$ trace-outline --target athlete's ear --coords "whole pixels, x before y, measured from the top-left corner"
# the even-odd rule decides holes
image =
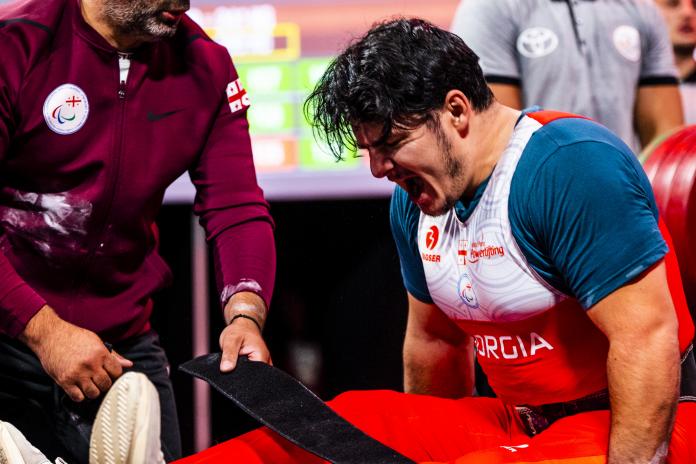
[[[471,104],[468,98],[459,90],[451,90],[446,95],[443,109],[445,114],[445,120],[449,122],[454,129],[461,134],[464,135],[468,132],[469,120],[472,110]]]

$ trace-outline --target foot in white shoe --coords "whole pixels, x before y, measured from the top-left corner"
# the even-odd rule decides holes
[[[19,430],[10,423],[0,421],[0,464],[52,464],[43,453],[33,446]],[[61,458],[57,458],[56,464],[66,464]]]
[[[159,398],[155,387],[143,373],[129,372],[121,376],[113,385],[105,397],[99,409],[92,431],[89,464],[158,464],[165,463],[161,452],[160,433],[160,415]]]

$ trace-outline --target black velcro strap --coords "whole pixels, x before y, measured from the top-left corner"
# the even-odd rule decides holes
[[[222,394],[255,419],[294,444],[334,464],[414,464],[414,462],[365,434],[333,411],[324,402],[298,381],[284,372],[264,363],[250,361],[245,357],[240,357],[236,367],[232,372],[223,374],[219,371],[220,353],[198,357],[179,366],[182,371],[206,381]]]
[[[680,401],[685,401],[696,402],[696,356],[694,353],[694,347],[692,343],[682,356],[681,365]]]

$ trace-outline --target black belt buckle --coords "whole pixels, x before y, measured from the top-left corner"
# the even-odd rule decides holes
[[[548,418],[541,414],[536,410],[527,406],[517,406],[515,409],[518,416],[521,420],[528,436],[532,437],[543,431],[551,425]]]
[[[607,389],[578,399],[565,402],[554,403],[537,406],[516,406],[515,409],[523,424],[527,433],[530,437],[542,432],[556,421],[562,418],[584,412],[591,411],[600,410],[609,408],[609,402]]]

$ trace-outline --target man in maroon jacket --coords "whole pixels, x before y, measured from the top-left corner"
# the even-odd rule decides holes
[[[272,221],[254,172],[246,115],[249,103],[226,49],[212,42],[185,14],[189,0],[29,0],[0,6],[0,291],[0,419],[14,423],[40,448],[57,450],[73,462],[85,461],[92,418],[85,404],[103,395],[126,368],[145,372],[158,388],[162,408],[163,446],[167,460],[180,456],[178,429],[166,359],[148,322],[152,307],[151,295],[170,280],[170,271],[157,252],[157,235],[154,221],[167,186],[188,169],[197,190],[194,211],[199,215],[214,253],[218,285],[227,328],[221,333],[222,370],[233,369],[239,352],[266,363],[270,357],[261,334],[273,285],[275,266]]]

